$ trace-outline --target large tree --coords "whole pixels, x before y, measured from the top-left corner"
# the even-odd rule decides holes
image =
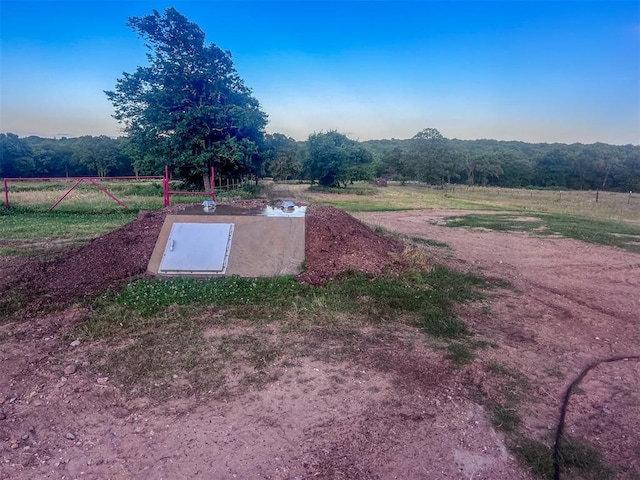
[[[372,155],[368,149],[359,143],[336,131],[331,131],[324,133],[315,133],[309,136],[307,143],[308,154],[305,160],[305,168],[311,180],[315,181],[324,186],[346,186],[348,182],[370,179],[373,175]]]
[[[435,128],[425,128],[414,136],[411,140],[410,147],[408,151],[408,162],[416,178],[421,181],[431,183],[444,183],[445,179],[450,182],[450,177],[456,174],[450,168],[453,164],[453,159],[447,139]]]
[[[301,149],[297,142],[292,138],[279,133],[265,134],[264,149],[265,166],[268,175],[272,176],[274,180],[283,180],[296,179],[300,178],[302,171]]]
[[[147,41],[149,66],[137,68],[133,74],[125,73],[117,82],[115,90],[105,92],[115,109],[115,118],[123,124],[125,132],[140,152],[151,152],[156,158],[151,163],[147,154],[143,170],[155,170],[166,161],[178,172],[188,178],[202,175],[206,189],[209,183],[208,174],[212,165],[221,175],[237,177],[259,172],[258,147],[262,140],[267,119],[258,102],[235,70],[230,53],[213,44],[205,45],[205,32],[173,8],[169,8],[162,14],[155,10],[151,15],[129,18],[128,25]]]

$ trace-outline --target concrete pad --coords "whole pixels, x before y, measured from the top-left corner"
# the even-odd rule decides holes
[[[250,215],[168,215],[165,219],[148,266],[148,273],[161,276],[203,276],[198,274],[179,273],[168,275],[158,273],[172,227],[174,223],[216,223],[233,224],[233,234],[226,269],[224,276],[237,275],[243,277],[266,277],[284,275],[293,275],[300,273],[305,257],[305,216],[298,217]],[[206,251],[202,252],[193,251],[193,255],[206,255]],[[205,276],[222,276],[219,274],[208,274]],[[224,246],[211,246],[213,248]]]

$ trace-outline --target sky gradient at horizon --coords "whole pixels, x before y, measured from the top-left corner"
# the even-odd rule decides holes
[[[355,139],[408,138],[425,127],[436,127],[447,138],[517,140],[537,142],[640,144],[640,1],[448,1],[233,1],[60,1],[0,0],[0,132],[45,136],[120,135],[119,125],[111,116],[114,110],[102,91],[114,89],[118,77],[146,63],[144,42],[126,25],[126,18],[173,6],[206,33],[206,40],[232,52],[237,70],[269,116],[267,131],[283,133],[302,141],[314,132],[336,129]]]

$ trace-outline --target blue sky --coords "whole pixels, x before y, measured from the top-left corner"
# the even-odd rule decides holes
[[[489,138],[538,142],[640,144],[640,1],[447,1],[212,1],[58,1],[0,0],[0,132],[46,136],[119,135],[119,125],[111,117],[113,110],[103,91],[115,88],[116,79],[146,62],[144,42],[125,24],[128,17],[145,15],[172,6],[201,27],[210,42],[232,52],[237,70],[269,116],[268,131],[283,133],[303,141],[310,133],[336,129],[355,139],[408,138],[425,127],[437,127],[445,137],[466,139]]]

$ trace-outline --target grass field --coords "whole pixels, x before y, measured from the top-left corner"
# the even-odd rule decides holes
[[[560,235],[591,243],[620,247],[633,252],[640,252],[640,195],[611,192],[600,192],[596,203],[595,192],[575,191],[557,191],[456,186],[447,190],[436,189],[422,185],[393,185],[382,189],[362,183],[346,189],[328,189],[310,188],[306,185],[273,184],[271,193],[305,198],[309,203],[331,205],[353,212],[378,211],[395,211],[417,209],[447,209],[475,211],[479,213],[452,214],[446,225],[453,227],[482,228],[503,231],[524,231],[539,235]]]
[[[442,190],[423,185],[394,185],[384,188],[377,188],[365,183],[359,183],[346,189],[317,189],[305,184],[265,183],[269,198],[291,197],[305,200],[313,204],[332,205],[351,212],[368,211],[392,211],[431,208],[496,212],[495,215],[480,214],[452,219],[450,226],[481,227],[502,230],[531,230],[544,225],[547,234],[554,233],[590,242],[627,248],[632,251],[640,251],[640,194],[626,194],[600,191],[598,204],[595,200],[595,192],[573,191],[554,191],[457,186]],[[157,210],[163,206],[161,181],[103,181],[103,185],[129,206],[126,210],[90,184],[81,184],[50,213],[46,212],[65,192],[73,183],[67,182],[16,182],[10,185],[11,210],[4,209],[4,201],[0,205],[0,255],[40,255],[52,245],[67,246],[80,244],[116,228],[134,219],[140,210]],[[188,196],[172,197],[172,203],[201,203],[203,196]],[[247,198],[247,192],[218,193],[219,202],[234,198]],[[537,215],[535,222],[516,222],[510,215]]]
[[[374,187],[367,184],[360,184],[344,189],[310,190],[308,185],[274,184],[272,189],[284,195],[303,197],[313,203],[333,205],[348,211],[389,211],[428,208],[549,213],[565,215],[571,215],[602,220],[627,222],[640,225],[640,194],[634,194],[611,192],[600,192],[597,204],[595,200],[596,193],[584,191],[560,191],[457,186],[447,189],[437,189],[424,185],[391,185],[387,187]]]
[[[511,287],[497,281],[490,282],[436,265],[428,269],[372,279],[353,273],[319,288],[300,283],[289,277],[270,279],[176,279],[170,280],[144,279],[133,282],[118,292],[106,292],[97,299],[90,299],[90,315],[64,334],[65,343],[77,338],[96,346],[93,361],[125,388],[138,391],[160,400],[183,394],[179,385],[172,391],[166,376],[175,370],[181,373],[195,391],[224,390],[224,370],[249,362],[252,372],[245,380],[257,387],[268,380],[267,367],[279,359],[293,359],[306,355],[311,343],[322,343],[336,337],[347,337],[355,343],[364,337],[361,330],[371,326],[414,326],[421,330],[430,345],[458,367],[476,361],[483,349],[499,347],[486,341],[475,340],[473,331],[455,315],[456,305],[483,299],[491,289]],[[472,211],[452,213],[445,223],[452,228],[480,228],[545,235],[559,235],[640,252],[640,195],[603,192],[595,203],[595,193],[463,187],[441,190],[419,185],[393,185],[383,189],[360,183],[346,189],[310,189],[308,185],[267,183],[264,193],[270,198],[296,198],[314,204],[331,205],[350,211],[391,211],[434,208]],[[92,186],[81,186],[51,213],[46,211],[65,191],[69,184],[46,182],[21,182],[11,193],[12,208],[0,210],[0,255],[13,255],[47,257],[87,241],[133,220],[139,211],[162,209],[162,189],[155,182],[122,182],[104,185],[131,207],[125,210]],[[517,436],[520,426],[516,400],[495,404],[487,398],[478,400],[486,403],[495,427],[518,439],[518,445],[512,449],[542,478],[551,478],[552,464],[548,446]],[[597,451],[588,450],[577,442],[568,444],[564,464],[585,471],[608,471],[598,463]],[[525,376],[496,362],[487,364],[487,373],[519,386],[511,389],[524,397]],[[233,326],[240,321],[251,325],[250,332],[225,335],[213,351],[205,333],[209,328]],[[284,333],[281,342],[269,341],[262,329],[275,326]],[[201,203],[202,196],[174,198],[174,203]],[[292,347],[288,335],[294,333],[311,338]],[[421,239],[424,244],[446,248],[446,243]],[[239,359],[237,352],[246,352],[247,358]]]
[[[124,208],[95,187],[88,183],[82,183],[76,188],[51,212],[47,212],[74,184],[70,181],[23,181],[9,183],[9,200],[11,208],[7,210],[3,195],[0,204],[0,255],[22,255],[35,256],[48,255],[66,247],[83,244],[93,238],[115,229],[135,219],[140,210],[158,210],[163,208],[163,188],[160,180],[114,181],[105,180],[100,184],[125,203],[128,208]],[[172,206],[178,203],[200,203],[205,197],[201,195],[182,195],[171,197]],[[240,198],[247,198],[251,195],[241,189],[230,193],[218,192],[217,197],[219,201]]]

